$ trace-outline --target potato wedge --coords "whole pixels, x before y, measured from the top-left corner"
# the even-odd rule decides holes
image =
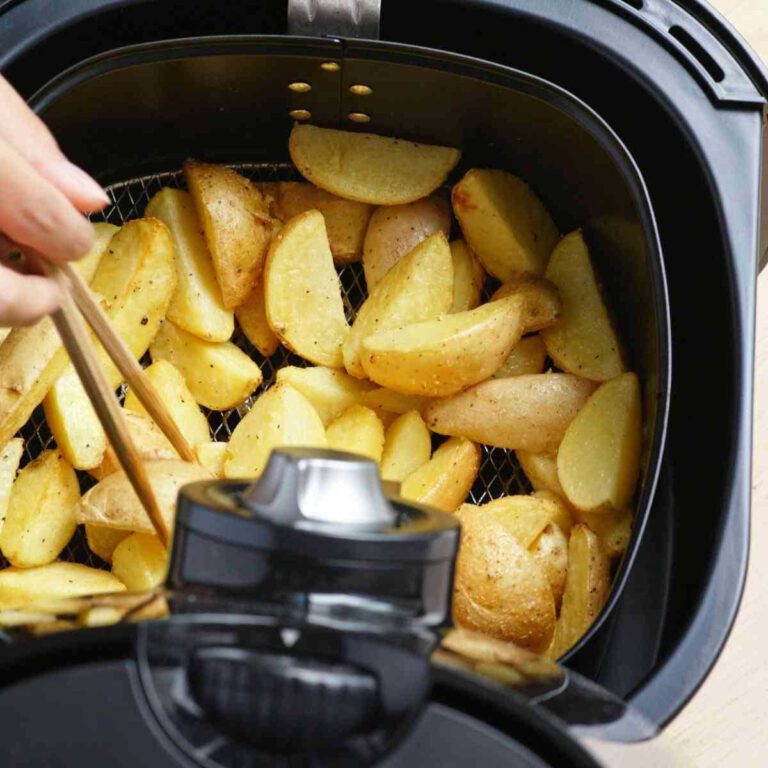
[[[477,307],[480,303],[486,275],[483,267],[463,240],[454,240],[450,245],[454,271],[454,294],[453,303],[450,312],[454,313],[466,311]]]
[[[288,446],[316,447],[323,448],[327,446],[326,433],[321,419],[309,400],[289,384],[281,383],[263,393],[235,429],[228,444],[228,457],[225,464],[225,477],[252,478],[260,475],[267,463],[273,448]]]
[[[568,569],[568,538],[562,529],[555,523],[550,523],[528,549],[542,568],[546,575],[552,591],[556,607],[560,607],[567,577]]]
[[[601,385],[592,395],[568,427],[559,448],[557,461],[558,477],[568,501],[580,510],[598,512],[611,509],[620,510],[627,508],[633,496],[638,477],[642,442],[641,398],[639,381],[634,373],[626,373]]]
[[[524,473],[536,491],[550,491],[562,497],[565,495],[557,474],[557,458],[556,453],[540,452],[533,452],[525,450],[516,450],[516,456]]]
[[[520,375],[541,373],[545,370],[547,354],[545,346],[539,335],[532,335],[523,338],[517,343],[500,367],[493,374],[493,378],[507,378]]]
[[[626,370],[620,341],[605,304],[597,277],[592,264],[587,246],[580,230],[565,236],[555,249],[546,272],[546,278],[557,286],[562,303],[560,316],[556,324],[542,331],[542,337],[546,345],[548,353],[558,367],[566,371],[597,381],[604,381],[614,378]]]
[[[456,515],[461,525],[461,542],[456,564],[453,603],[453,617],[457,625],[480,632],[537,652],[545,650],[550,644],[554,631],[556,618],[554,597],[545,571],[535,558],[504,525],[481,509],[466,505],[457,510]]]
[[[595,513],[582,512],[578,513],[579,519],[591,529],[599,538],[604,550],[611,559],[618,559],[623,555],[627,548],[631,536],[634,516],[630,510],[620,511],[611,511]]]
[[[394,205],[408,203],[429,195],[443,183],[460,158],[459,150],[446,147],[427,145],[366,133],[355,133],[301,124],[293,127],[289,140],[289,150],[292,161],[304,177],[322,189],[347,199],[379,205]]]
[[[199,217],[202,223],[225,308],[233,309],[243,303],[261,272],[272,235],[272,221],[269,215],[267,201],[250,181],[226,166],[187,160],[184,164],[184,174]]]
[[[23,569],[11,567],[0,570],[0,610],[7,610],[29,606],[45,601],[74,597],[125,591],[125,586],[113,575],[105,571],[76,563],[64,562],[54,562],[44,566]]]
[[[72,537],[76,528],[74,509],[80,498],[79,485],[74,471],[71,466],[58,451],[49,450],[43,452],[38,459],[25,466],[20,472],[12,487],[5,522],[0,535],[0,551],[13,566],[28,568],[53,562]]]
[[[414,395],[408,395],[381,387],[376,387],[364,393],[361,398],[362,404],[378,412],[401,415],[412,410],[420,411],[430,398]]]
[[[335,270],[322,214],[317,211],[309,211],[292,219],[275,237],[267,256],[264,277],[266,315],[270,326],[282,343],[297,354],[317,364],[337,368],[343,366],[342,347],[349,332],[343,305],[340,280]]]
[[[358,261],[362,258],[364,239],[374,208],[368,204],[344,199],[310,184],[293,182],[278,182],[276,186],[276,200],[272,210],[282,222],[287,222],[294,217],[310,210],[318,210],[324,217],[328,238],[334,262],[338,264],[344,264]]]
[[[408,476],[427,463],[431,456],[431,435],[418,411],[412,410],[399,416],[387,429],[381,461],[381,475],[383,480],[401,482]]]
[[[279,340],[270,327],[267,320],[264,294],[263,275],[259,275],[251,291],[240,306],[235,311],[235,315],[242,330],[248,340],[264,357],[268,357],[275,353],[279,346]]]
[[[193,201],[189,193],[178,189],[164,188],[154,195],[147,205],[145,215],[154,217],[166,224],[172,237],[176,256],[177,285],[166,316],[179,327],[208,341],[228,341],[234,330],[234,316],[231,310],[224,307],[221,290],[215,276],[212,260]]]
[[[360,357],[362,341],[373,333],[439,317],[451,308],[453,293],[453,267],[447,239],[442,232],[438,232],[422,242],[395,265],[375,287],[360,308],[343,348],[343,359],[347,372],[358,378],[365,378],[365,373]]]
[[[342,371],[321,366],[303,368],[288,366],[278,370],[275,382],[288,384],[297,390],[309,400],[326,426],[336,419],[351,406],[361,404],[366,394],[374,389],[374,385],[369,382],[359,380]]]
[[[522,295],[526,301],[523,325],[525,334],[531,333],[550,326],[556,323],[561,311],[561,303],[556,286],[547,279],[528,274],[517,277],[513,277],[497,289],[490,299],[494,301],[512,295]]]
[[[566,500],[557,494],[549,490],[536,490],[531,495],[532,497],[544,500],[550,503],[550,509],[553,521],[565,534],[569,535],[574,523],[581,520],[574,517],[574,510]]]
[[[353,405],[346,410],[328,426],[326,433],[328,447],[332,449],[361,455],[380,463],[385,439],[384,426],[373,410],[360,405]]]
[[[210,441],[210,431],[208,422],[187,386],[183,375],[174,365],[166,360],[160,359],[153,363],[144,370],[146,375],[185,439],[192,445]],[[144,407],[134,393],[129,389],[125,399],[125,410],[149,418]]]
[[[129,592],[138,592],[152,589],[162,584],[166,575],[168,563],[168,553],[162,544],[156,536],[140,533],[132,533],[120,542],[114,550],[112,558],[112,572],[126,587]]]
[[[243,352],[231,342],[206,342],[166,321],[163,325],[150,347],[150,353],[154,362],[165,360],[174,365],[181,373],[196,402],[205,407],[215,410],[224,410],[238,406],[262,383],[262,373],[258,366]]]
[[[365,371],[372,380],[381,385],[406,394],[433,396],[451,395],[488,378],[501,365],[521,336],[524,301],[521,297],[513,296],[486,304],[475,309],[376,333],[363,339],[361,346],[361,360]]]
[[[76,522],[83,524],[153,534],[155,529],[126,476],[120,471],[106,477],[83,495],[75,509]],[[184,462],[176,459],[144,462],[150,483],[154,491],[161,514],[168,530],[173,530],[178,492],[182,486],[196,481],[213,479],[211,473],[200,465]]]
[[[24,448],[24,441],[20,438],[14,438],[8,442],[4,448],[0,451],[0,534],[1,534],[8,508],[12,488],[22,456]]]
[[[467,243],[488,272],[499,280],[506,281],[524,272],[542,274],[559,237],[558,229],[540,199],[526,183],[514,175],[501,170],[471,169],[454,187],[452,193],[453,208]]]
[[[227,449],[227,443],[223,442],[206,442],[195,445],[194,449],[198,462],[210,472],[216,478],[224,478],[224,467],[228,456]]]
[[[429,461],[406,477],[401,486],[401,494],[403,498],[418,502],[448,512],[454,511],[466,498],[475,480],[480,464],[480,447],[465,438],[451,438],[438,447]]]
[[[12,331],[12,327],[0,327],[0,346]]]
[[[555,519],[558,513],[557,507],[547,500],[526,495],[513,495],[495,499],[479,507],[485,514],[493,517],[518,539],[524,547],[529,548]]]
[[[537,452],[555,451],[567,428],[594,389],[594,383],[569,374],[548,373],[489,380],[459,394],[437,400],[427,406],[424,413],[428,428],[440,434],[461,436],[493,446]]]
[[[450,209],[446,200],[438,195],[433,195],[407,204],[383,206],[376,209],[371,217],[365,236],[363,255],[363,266],[367,286],[369,293],[391,268],[421,242],[440,230],[448,237],[450,233],[451,222]]]
[[[108,563],[112,563],[112,556],[115,549],[118,544],[132,533],[130,531],[103,527],[90,524],[85,524],[86,539],[89,549],[101,559]]]
[[[559,658],[580,639],[596,619],[608,597],[610,589],[610,562],[597,536],[585,525],[576,525],[572,530],[569,543],[568,569],[561,609],[553,642],[548,652],[552,658]]]

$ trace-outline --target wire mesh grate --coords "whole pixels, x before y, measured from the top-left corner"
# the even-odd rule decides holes
[[[111,185],[107,190],[112,202],[96,219],[120,225],[131,219],[141,217],[150,198],[163,187],[185,188],[182,171],[172,171],[135,178]],[[237,328],[232,341],[260,365],[263,376],[263,385],[236,409],[225,411],[206,411],[213,441],[227,441],[241,418],[250,408],[258,395],[273,384],[277,370],[287,365],[306,366],[311,364],[280,346],[275,354],[267,358],[260,354]],[[530,486],[512,451],[482,446],[481,467],[467,501],[480,504],[505,495],[530,492]],[[25,447],[24,463],[34,460],[43,450],[55,446],[41,407],[38,407],[19,434],[24,439]],[[339,270],[345,309],[350,323],[367,295],[361,263],[343,265]],[[271,164],[261,163],[232,166],[248,178],[261,182],[299,180],[298,172],[289,164]],[[60,558],[99,567],[108,567],[87,548],[84,533],[80,529],[62,554]],[[95,483],[88,474],[81,472],[79,476],[83,491]],[[141,363],[148,365],[150,358],[146,355]],[[7,564],[0,554],[0,567]],[[119,396],[124,397],[124,387]]]

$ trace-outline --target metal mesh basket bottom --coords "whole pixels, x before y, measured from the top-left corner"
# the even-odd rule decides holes
[[[480,470],[468,500],[478,505],[505,495],[530,492],[530,486],[517,462],[513,451],[483,446]],[[113,201],[98,218],[119,225],[133,218],[141,217],[150,198],[163,187],[184,187],[184,178],[179,170],[131,179],[113,185],[106,190]],[[282,347],[271,357],[265,358],[252,346],[238,329],[232,340],[260,365],[263,375],[263,386],[236,409],[222,412],[214,411],[207,412],[212,438],[218,441],[227,441],[243,414],[247,412],[260,392],[272,385],[277,370],[286,365],[308,366],[307,362]],[[349,321],[354,319],[355,313],[366,297],[366,289],[361,264],[350,264],[340,268],[339,273],[345,307]],[[53,440],[44,418],[42,408],[38,408],[20,433],[26,443],[23,464],[34,459],[45,449],[53,446]],[[233,167],[247,177],[259,181],[293,180],[299,178],[291,164],[242,164]],[[87,548],[84,533],[80,530],[60,556],[64,559],[100,567],[107,566]],[[85,473],[79,473],[83,491],[95,482]],[[0,554],[0,567],[7,564]],[[148,357],[141,361],[147,365],[150,361]]]

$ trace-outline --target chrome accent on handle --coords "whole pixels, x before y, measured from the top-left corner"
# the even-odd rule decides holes
[[[288,0],[288,33],[292,35],[311,36],[323,36],[374,39],[379,39],[381,0]]]

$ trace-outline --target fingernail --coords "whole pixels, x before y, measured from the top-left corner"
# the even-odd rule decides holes
[[[55,164],[55,173],[61,183],[67,186],[72,192],[76,192],[80,195],[91,200],[100,207],[102,207],[110,202],[106,193],[103,189],[97,182],[81,169],[67,160],[63,160]]]

